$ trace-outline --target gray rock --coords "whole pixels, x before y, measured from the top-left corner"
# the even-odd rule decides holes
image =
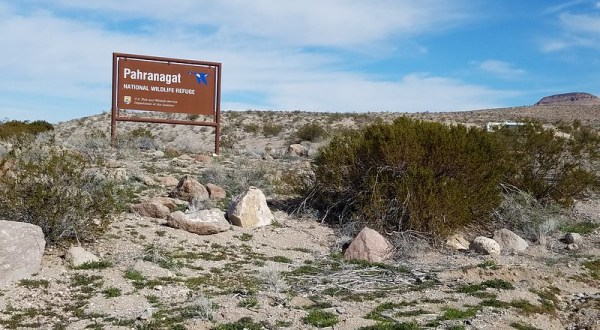
[[[167,218],[167,224],[171,227],[186,230],[186,231],[200,235],[211,235],[226,231],[230,228],[230,225],[225,218],[223,212],[219,209],[213,209],[209,210],[201,210],[196,212],[184,214],[183,212],[177,211],[170,214]]]
[[[380,262],[389,259],[394,254],[394,248],[392,244],[380,234],[376,231],[365,226],[361,231],[349,245],[344,254],[344,258],[350,260],[363,260],[371,262]]]
[[[483,236],[479,236],[474,239],[470,244],[469,249],[474,251],[478,253],[490,255],[492,254],[499,255],[501,251],[501,247],[495,240]]]
[[[494,234],[493,238],[500,246],[502,250],[508,253],[512,253],[521,252],[528,248],[528,243],[522,238],[513,232],[509,230],[504,228],[504,229],[497,230]]]
[[[41,267],[41,262],[46,244],[42,230],[39,226],[26,223],[0,220],[0,284],[7,284],[11,282],[26,278],[39,271]]]
[[[227,212],[227,218],[232,224],[246,228],[259,227],[268,225],[273,222],[274,218],[267,204],[265,196],[261,190],[255,187],[249,187],[247,191],[237,196],[230,205]]]
[[[73,246],[66,252],[65,258],[69,263],[73,267],[78,267],[86,263],[94,262],[98,262],[101,260],[97,256],[90,252],[89,252],[82,247],[78,246]]]

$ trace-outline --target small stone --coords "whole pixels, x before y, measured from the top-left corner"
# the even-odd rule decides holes
[[[184,175],[179,181],[177,186],[169,193],[169,197],[181,199],[190,202],[195,199],[201,201],[209,199],[209,193],[205,186],[200,183],[194,178],[190,175]]]
[[[294,296],[290,301],[290,306],[293,307],[298,307],[302,308],[303,307],[307,307],[315,305],[316,303],[310,299],[300,296]]]
[[[293,144],[288,147],[287,154],[293,156],[300,156],[298,157],[306,156],[308,153],[308,149],[302,145],[300,144]]]
[[[578,244],[582,243],[583,239],[583,237],[578,233],[567,233],[564,238],[565,243],[570,244]]]
[[[138,318],[138,319],[143,320],[147,320],[151,319],[154,313],[160,309],[153,307],[149,307],[151,308],[147,308]]]
[[[363,260],[371,262],[381,262],[390,258],[394,252],[394,248],[392,244],[380,234],[372,228],[364,227],[350,244],[344,253],[344,258],[348,260]]]
[[[73,267],[78,267],[84,264],[94,262],[98,262],[101,260],[97,256],[89,252],[82,247],[78,246],[72,246],[67,252],[65,258],[71,265]]]
[[[579,249],[579,246],[578,245],[573,243],[574,244],[568,244],[566,247],[567,250],[575,250]]]
[[[492,255],[492,254],[499,255],[501,251],[500,245],[494,240],[483,236],[479,236],[474,239],[471,243],[469,247],[472,250],[478,253]]]

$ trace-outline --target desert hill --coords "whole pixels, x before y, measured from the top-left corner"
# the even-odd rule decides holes
[[[557,106],[574,105],[600,105],[600,98],[594,95],[588,93],[578,92],[572,92],[570,93],[558,94],[544,97],[534,105],[537,106],[542,106],[553,105]]]

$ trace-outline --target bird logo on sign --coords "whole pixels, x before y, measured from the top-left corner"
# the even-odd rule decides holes
[[[210,75],[208,73],[194,72],[188,72],[188,74],[194,74],[199,85],[208,85],[207,77]]]

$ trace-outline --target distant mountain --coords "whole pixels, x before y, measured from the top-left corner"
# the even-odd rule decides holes
[[[594,95],[588,93],[576,92],[571,93],[559,94],[544,97],[539,101],[534,106],[559,105],[600,105],[600,98]]]

